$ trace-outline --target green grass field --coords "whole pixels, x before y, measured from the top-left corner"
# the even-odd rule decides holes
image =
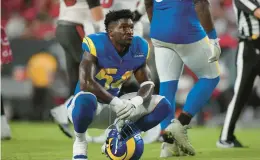
[[[67,138],[61,133],[56,125],[51,123],[24,123],[11,123],[12,135],[12,140],[8,141],[2,141],[1,146],[1,160],[71,160],[72,152],[72,140]],[[260,130],[252,129],[237,130],[237,136],[243,143],[249,147],[241,149],[219,149],[215,147],[215,143],[219,135],[220,129],[198,128],[194,128],[189,131],[190,138],[197,152],[196,156],[192,157],[177,157],[167,158],[170,160],[184,160],[188,159],[195,160],[260,160]],[[145,150],[141,160],[155,160],[159,159],[160,148],[160,143],[155,143],[151,144],[145,145]],[[88,144],[88,155],[90,160],[105,160],[106,158],[100,151],[101,144]],[[99,132],[92,129],[91,134]]]

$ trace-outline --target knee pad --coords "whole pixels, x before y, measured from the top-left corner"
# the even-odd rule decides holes
[[[76,95],[75,96],[72,103],[73,107],[74,107],[72,111],[72,118],[74,126],[75,131],[79,132],[77,133],[82,133],[86,131],[87,128],[92,121],[95,115],[96,110],[97,106],[97,101],[96,96],[90,93],[85,92],[81,92]]]
[[[77,93],[74,97],[69,107],[68,106],[68,110],[70,110],[72,115],[71,115],[72,117],[84,114],[89,115],[87,112],[94,112],[96,110],[97,104],[97,100],[95,95],[91,93],[87,92],[80,91],[82,92]]]
[[[95,105],[96,107],[97,103],[97,99],[95,95],[91,93],[87,92],[82,92],[82,91],[78,93],[74,96],[74,104],[75,106],[80,105],[87,106],[91,105]]]

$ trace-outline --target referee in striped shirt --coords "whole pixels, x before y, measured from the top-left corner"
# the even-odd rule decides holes
[[[260,76],[260,0],[234,0],[234,9],[237,16],[237,20],[239,33],[239,43],[236,62],[237,68],[237,75],[234,88],[234,94],[232,99],[228,107],[226,116],[220,137],[217,143],[217,147],[224,148],[243,147],[241,143],[237,140],[234,134],[235,126],[241,112],[247,101],[252,90],[253,84],[256,76]]]

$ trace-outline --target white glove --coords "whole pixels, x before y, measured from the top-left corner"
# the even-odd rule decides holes
[[[135,97],[130,100],[123,100],[127,107],[132,108],[130,113],[131,114],[126,117],[124,117],[124,119],[132,121],[136,121],[137,120],[141,117],[144,112],[143,111],[143,107],[140,106],[143,104],[143,98],[139,96],[137,96]]]
[[[122,100],[117,97],[114,97],[110,103],[110,106],[112,110],[116,113],[117,118],[122,119],[122,120],[128,117],[131,113],[134,107],[135,106],[128,105],[122,101]]]
[[[116,113],[117,117],[118,118],[122,120],[128,119],[130,115],[134,113],[134,110],[138,107],[143,104],[143,98],[141,96],[137,96],[129,100],[122,100],[117,97],[114,97],[112,101],[110,103],[112,110]]]
[[[128,100],[123,100],[125,107],[125,108],[120,111],[119,112],[117,115],[118,118],[122,120],[126,120],[133,112],[136,108],[135,105],[134,105]]]
[[[219,44],[219,40],[218,38],[216,39],[209,39],[210,47],[211,47],[212,55],[209,57],[208,62],[210,63],[214,63],[212,62],[218,61],[221,53],[221,49]]]

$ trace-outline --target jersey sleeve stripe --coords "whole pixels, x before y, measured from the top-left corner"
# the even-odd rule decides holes
[[[147,46],[147,53],[146,53],[146,59],[149,59],[150,56],[150,46],[149,46],[149,43],[147,41],[145,41],[147,45],[146,46]],[[146,47],[145,47],[146,48]],[[146,49],[145,50],[146,50]]]
[[[95,46],[93,42],[89,37],[85,37],[83,40],[84,43],[86,43],[90,51],[90,55],[91,54],[96,57],[97,57],[96,47]]]
[[[146,59],[149,59],[150,55],[150,47],[148,42],[148,51]]]
[[[86,38],[84,38],[83,41],[83,43],[87,45],[88,49],[90,49],[89,45]]]

